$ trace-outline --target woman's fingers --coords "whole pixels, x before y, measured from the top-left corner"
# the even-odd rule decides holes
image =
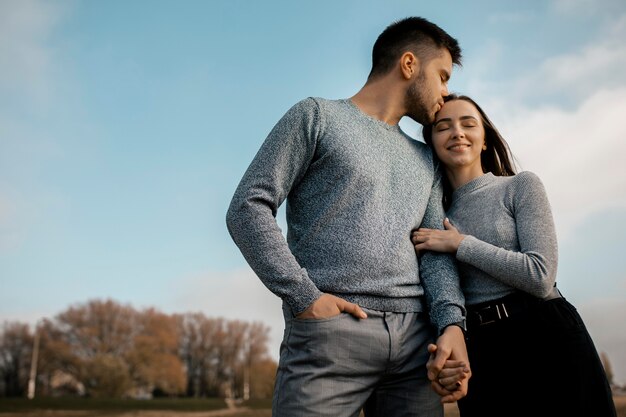
[[[449,360],[451,359],[447,360],[445,365],[444,368],[466,368],[466,364],[464,361],[460,360]]]

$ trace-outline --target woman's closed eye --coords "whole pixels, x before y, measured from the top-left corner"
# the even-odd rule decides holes
[[[436,125],[435,131],[439,132],[447,130],[450,128],[450,124],[448,123],[440,123]]]

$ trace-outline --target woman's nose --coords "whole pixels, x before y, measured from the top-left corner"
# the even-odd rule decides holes
[[[463,129],[458,126],[453,126],[452,129],[452,137],[456,138],[457,137],[464,137],[464,133]]]

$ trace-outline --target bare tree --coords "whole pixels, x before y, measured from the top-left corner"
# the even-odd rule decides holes
[[[219,372],[220,352],[224,337],[223,326],[224,319],[209,319],[201,313],[192,313],[176,316],[179,330],[179,354],[184,364],[187,374],[187,395],[196,397],[213,396],[218,396],[221,383]]]
[[[0,372],[1,378],[0,389],[0,394],[7,396],[20,396],[24,395],[26,391],[32,350],[33,337],[27,324],[15,322],[5,322],[0,333]]]
[[[130,349],[137,331],[135,310],[131,307],[121,305],[111,300],[91,300],[85,304],[73,306],[56,316],[54,323],[64,341],[73,348],[73,353],[77,356],[84,359],[91,358],[104,354],[119,356]]]
[[[38,363],[32,378],[39,394],[48,395],[58,392],[90,395],[97,397],[134,396],[148,394],[201,396],[205,397],[226,396],[244,398],[265,398],[271,394],[276,364],[267,357],[268,327],[258,322],[253,323],[219,318],[208,318],[202,313],[167,315],[152,308],[139,312],[127,305],[123,305],[111,300],[92,300],[82,304],[74,305],[50,319],[42,320],[37,328],[39,338]],[[4,325],[0,338],[0,395],[24,395],[27,384],[33,343],[33,336],[25,324],[13,323]]]
[[[177,315],[179,330],[179,353],[185,365],[187,373],[187,395],[192,396],[225,396],[245,398],[267,398],[267,387],[260,389],[261,384],[255,378],[255,372],[266,369],[268,363],[273,363],[267,356],[267,347],[269,328],[261,323],[250,323],[237,320],[211,319],[200,313]],[[275,367],[271,371],[263,373],[263,378],[273,386]]]
[[[271,397],[271,391],[273,390],[273,384],[275,368],[268,373],[264,372],[268,364],[274,362],[270,360],[267,355],[267,345],[269,338],[268,336],[270,328],[259,322],[255,322],[247,325],[246,330],[242,362],[242,371],[243,377],[242,397],[245,401],[251,398],[268,398],[267,387],[258,383],[259,379],[257,378],[261,374],[265,381],[268,381],[272,387],[269,391]]]

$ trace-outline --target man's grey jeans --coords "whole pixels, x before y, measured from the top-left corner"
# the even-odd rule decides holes
[[[341,417],[358,417],[361,410],[369,417],[443,417],[443,408],[439,396],[433,391],[427,378],[425,365],[428,359],[427,345],[434,341],[435,333],[425,313],[393,313],[364,309],[369,317],[365,319],[358,319],[346,313],[322,320],[294,318],[288,307],[284,307],[285,325],[273,400],[273,417],[307,417],[318,416]]]

